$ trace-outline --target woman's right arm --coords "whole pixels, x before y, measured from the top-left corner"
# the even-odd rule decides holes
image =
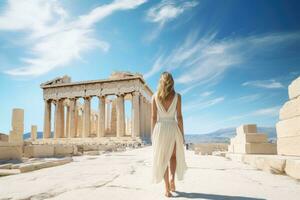
[[[151,136],[153,133],[154,127],[157,121],[157,109],[154,96],[152,97],[151,108]]]

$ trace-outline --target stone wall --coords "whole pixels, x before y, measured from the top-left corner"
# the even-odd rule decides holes
[[[289,99],[283,106],[280,110],[279,117],[280,121],[276,124],[277,136],[277,150],[279,155],[287,155],[300,156],[300,77],[299,77],[291,83],[288,87]]]
[[[228,149],[228,144],[222,143],[205,143],[201,144],[193,144],[193,147],[195,154],[206,155],[212,155],[213,152],[220,151],[227,151]]]

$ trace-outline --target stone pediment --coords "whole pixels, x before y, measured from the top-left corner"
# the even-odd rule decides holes
[[[71,83],[71,77],[70,77],[66,75],[62,77],[58,77],[49,81],[42,83],[41,86],[45,86],[54,85],[66,83]]]
[[[109,79],[119,79],[123,78],[134,77],[138,76],[143,77],[142,74],[138,73],[134,73],[126,71],[117,71],[113,72],[110,76]]]

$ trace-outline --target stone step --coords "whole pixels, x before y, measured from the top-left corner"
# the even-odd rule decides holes
[[[300,136],[295,136],[293,137],[286,137],[278,138],[277,141],[277,150],[279,155],[285,155],[300,156]]]
[[[237,135],[241,135],[249,133],[257,133],[257,128],[256,124],[245,124],[247,125],[242,125],[236,128]]]
[[[288,88],[289,98],[292,99],[297,97],[300,96],[300,76],[292,82],[289,86]]]
[[[296,117],[280,121],[276,124],[277,138],[285,137],[296,136],[300,136],[300,116],[298,116]]]
[[[293,118],[297,116],[300,116],[300,96],[297,97],[297,98],[287,101],[280,110],[279,116],[280,120],[285,120],[291,118]]]
[[[286,174],[294,178],[299,180],[300,178],[300,159],[296,160],[288,160],[286,161],[286,165],[285,170]]]

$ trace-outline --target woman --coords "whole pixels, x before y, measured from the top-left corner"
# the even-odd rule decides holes
[[[175,191],[175,171],[177,176],[177,180],[182,180],[187,167],[185,160],[184,149],[184,145],[183,124],[181,108],[181,95],[175,92],[174,87],[174,81],[171,74],[167,72],[163,72],[161,75],[157,92],[154,93],[152,97],[152,116],[151,125],[152,131],[153,161],[153,166],[152,183],[159,183],[164,178],[166,191],[165,196],[169,197],[172,195],[170,191]],[[171,174],[171,179],[169,183],[169,167]]]

